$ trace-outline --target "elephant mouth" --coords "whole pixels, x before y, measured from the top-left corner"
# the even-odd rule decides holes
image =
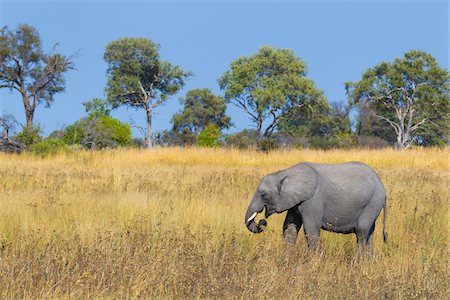
[[[245,221],[246,225],[249,230],[255,233],[259,233],[262,232],[267,225],[267,221],[263,219],[259,220],[259,221],[256,225],[255,222],[255,218],[258,217],[256,216],[264,210],[262,208],[260,211],[256,211]],[[265,215],[267,219],[268,213],[267,209],[265,206],[266,210]]]
[[[265,218],[268,218],[271,214],[268,209],[266,205],[264,205],[262,209],[258,211],[256,211],[247,219],[246,224],[248,224],[254,221],[254,220],[258,214],[263,212],[264,211]]]
[[[264,211],[265,218],[267,218],[273,214],[274,212],[275,214],[275,210],[272,210],[270,209],[265,205],[263,209],[260,211],[256,211],[247,219],[246,224],[248,224],[252,222],[256,217],[258,214]]]
[[[270,207],[264,206],[265,210],[265,218],[267,218],[272,215],[272,214],[276,212],[275,209],[271,209]]]

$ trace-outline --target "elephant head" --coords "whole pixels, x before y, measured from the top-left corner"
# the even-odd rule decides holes
[[[260,220],[258,224],[255,224],[255,219],[258,213],[261,213],[265,207],[265,217],[267,218],[274,213],[281,213],[291,208],[312,197],[316,189],[318,180],[315,170],[306,163],[302,163],[286,170],[267,175],[262,178],[255,192],[245,215],[245,223],[248,229],[254,233],[259,233],[263,231],[262,227],[267,225],[266,220]]]

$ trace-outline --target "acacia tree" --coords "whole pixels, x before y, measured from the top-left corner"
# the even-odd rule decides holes
[[[225,91],[225,99],[243,110],[255,124],[260,139],[264,137],[269,137],[277,127],[281,118],[286,118],[292,113],[300,109],[311,109],[317,104],[326,102],[323,92],[317,89],[313,81],[307,78],[307,65],[289,49],[276,49],[266,46],[259,49],[259,52],[250,57],[241,57],[231,63],[231,70],[226,71],[219,79],[220,88]]]
[[[185,97],[180,98],[180,102],[183,106],[183,110],[173,116],[172,120],[173,126],[173,130],[178,132],[187,129],[191,131],[196,136],[211,123],[217,125],[220,130],[231,127],[230,117],[225,114],[226,108],[226,103],[225,99],[212,93],[209,89],[195,89],[188,92]]]
[[[108,65],[107,73],[108,77],[106,92],[109,100],[115,109],[121,105],[126,105],[138,109],[144,109],[146,113],[147,127],[146,148],[152,147],[152,118],[154,110],[163,103],[171,96],[177,93],[184,85],[187,78],[191,76],[191,72],[185,72],[179,67],[160,60],[159,53],[159,45],[146,38],[122,38],[108,44],[104,55],[104,59]]]
[[[61,54],[52,52],[48,53],[44,53],[40,36],[36,29],[31,26],[24,24],[20,24],[13,32],[6,27],[0,29],[0,88],[6,88],[11,91],[16,90],[21,96],[25,111],[26,123],[25,131],[30,132],[33,130],[33,121],[34,115],[37,105],[44,102],[48,108],[54,100],[54,95],[64,91],[65,84],[64,73],[69,70],[74,68],[73,57],[67,57]]]
[[[419,137],[417,135],[418,129],[428,128],[426,124],[431,124],[447,126],[450,112],[450,77],[447,71],[439,67],[435,58],[426,52],[413,50],[405,54],[403,58],[397,58],[391,63],[383,62],[367,70],[362,76],[361,80],[355,83],[351,82],[346,83],[346,88],[350,104],[366,103],[371,112],[380,120],[384,121],[392,127],[396,135],[396,147],[401,149],[410,147]]]

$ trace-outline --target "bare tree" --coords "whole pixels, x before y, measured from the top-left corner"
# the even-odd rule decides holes
[[[5,112],[0,117],[0,128],[4,129],[3,130],[2,135],[2,139],[5,140],[9,140],[10,133],[15,130],[16,126],[18,123],[12,114],[9,114]]]

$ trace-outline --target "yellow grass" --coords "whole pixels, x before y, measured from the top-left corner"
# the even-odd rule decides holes
[[[181,298],[193,298],[360,299],[446,299],[448,295],[448,216],[449,150],[419,149],[401,152],[390,150],[277,151],[268,154],[251,151],[171,148],[167,149],[63,153],[56,156],[43,158],[26,154],[20,156],[0,154],[0,298]],[[383,244],[380,221],[375,236],[375,256],[368,261],[355,260],[355,236],[322,232],[322,250],[315,254],[308,253],[302,231],[294,249],[286,250],[282,241],[281,230],[284,214],[269,217],[267,230],[259,235],[249,233],[244,224],[244,215],[251,196],[262,175],[303,161],[324,162],[340,162],[354,160],[365,162],[378,171],[387,189],[389,244]]]

